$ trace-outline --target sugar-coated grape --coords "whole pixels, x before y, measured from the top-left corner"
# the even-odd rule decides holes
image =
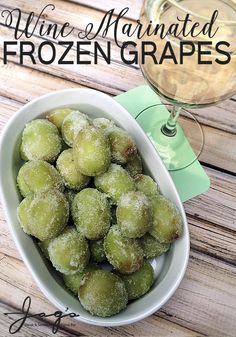
[[[27,124],[26,125],[22,135],[22,141],[20,150],[22,159],[27,161],[30,160],[44,160],[50,162],[54,162],[58,156],[61,150],[62,146],[62,141],[59,135],[58,129],[54,124],[44,119],[36,119]]]
[[[81,281],[85,274],[92,271],[99,269],[99,267],[95,264],[90,263],[90,264],[86,266],[83,272],[78,272],[74,274],[70,275],[63,274],[63,278],[64,282],[68,289],[70,289],[74,294],[78,295],[78,293]]]
[[[135,143],[133,139],[127,132],[122,129],[117,127],[113,127],[108,129],[107,132],[108,137],[110,141],[111,147],[112,161],[118,164],[124,164],[132,160],[136,157],[137,153],[137,148]]]
[[[111,154],[110,147],[108,139],[104,133],[101,129],[90,126],[80,131],[76,138],[74,142],[74,158],[76,166],[79,171],[85,175],[90,176],[96,176],[103,173],[107,171],[111,161]]]
[[[64,195],[59,190],[53,189],[55,190],[49,190],[45,192],[36,193],[30,205],[28,212],[30,230],[30,234],[36,237],[41,241],[48,239],[53,238],[60,234],[66,225],[68,220],[69,212],[69,205]]]
[[[124,167],[129,173],[133,178],[137,175],[142,173],[143,168],[142,167],[142,162],[141,157],[137,154],[135,158],[125,164]]]
[[[118,202],[116,213],[117,217],[117,223],[120,229],[122,235],[129,238],[139,238],[145,234],[151,227],[152,223],[152,213],[151,204],[148,198],[144,193],[137,191],[132,191],[122,195]]]
[[[136,175],[134,179],[137,190],[141,191],[142,192],[147,196],[150,197],[160,194],[160,190],[158,185],[157,184],[151,177],[147,175],[139,174],[140,175]]]
[[[54,267],[59,271],[64,274],[72,275],[78,272],[82,272],[88,264],[90,256],[89,248],[87,240],[73,227],[67,227],[60,235],[52,240],[49,245],[48,250],[50,259]]]
[[[88,185],[90,180],[90,177],[84,175],[80,172],[77,169],[75,165],[73,154],[73,150],[71,149],[67,149],[62,152],[58,158],[57,161],[56,165],[58,170],[64,181],[65,186],[68,188],[73,189],[79,191]]]
[[[126,238],[122,236],[118,226],[114,225],[110,229],[107,235],[104,240],[104,244],[105,252],[107,258],[110,263],[115,269],[121,273],[125,274],[129,274],[134,272],[138,270],[141,266],[143,261],[143,252],[138,240],[134,239]]]
[[[72,216],[75,224],[79,232],[83,234],[87,239],[93,240],[97,240],[103,238],[109,230],[111,221],[111,217],[110,206],[106,195],[93,188],[86,188],[77,194],[73,201],[72,206]]]
[[[17,182],[21,193],[24,197],[30,194],[36,194],[34,193],[45,191],[49,189],[56,188],[63,191],[64,187],[62,178],[56,169],[52,165],[45,161],[37,160],[39,161],[31,161],[27,162],[23,165],[19,171],[17,178]]]
[[[104,240],[102,239],[100,240],[96,240],[90,241],[89,245],[90,247],[91,257],[93,261],[100,263],[106,261],[106,257],[104,247]]]
[[[79,293],[79,298],[81,303],[83,307],[87,310],[93,315],[104,317],[108,317],[114,315],[118,313],[126,307],[128,301],[128,297],[126,289],[124,283],[121,278],[114,274],[110,272],[103,270],[97,270],[88,273],[84,276],[80,284]]]
[[[150,289],[154,282],[154,271],[150,263],[148,262],[144,262],[140,269],[137,271],[129,275],[120,275],[125,284],[126,289],[128,293],[128,299],[131,300],[137,299],[147,293]]]
[[[31,227],[29,217],[29,211],[31,204],[33,200],[33,196],[32,195],[28,195],[20,204],[17,209],[17,217],[20,224],[24,232],[31,235]]]
[[[108,127],[113,127],[115,126],[114,122],[106,118],[95,118],[93,121],[93,125],[98,128],[105,129],[110,128]]]
[[[170,243],[179,238],[182,234],[183,226],[182,222],[182,218],[179,211],[175,205],[169,200],[163,196],[159,195],[160,196],[155,196],[151,198],[152,203],[153,215],[153,225],[149,232],[152,236],[162,243]]]
[[[143,250],[144,256],[146,258],[154,258],[160,256],[168,251],[170,247],[170,244],[168,243],[161,243],[148,233],[141,237],[140,239],[140,243]]]
[[[61,128],[62,134],[63,139],[68,146],[72,147],[75,139],[80,131],[90,125],[90,121],[87,115],[84,114],[79,111],[72,111],[64,120]]]
[[[48,112],[48,114],[46,118],[52,123],[60,130],[61,130],[64,119],[74,110],[70,108],[59,108]]]
[[[111,165],[108,170],[108,171],[100,175],[95,178],[95,184],[98,189],[105,193],[110,197],[112,202],[116,205],[118,201],[122,194],[135,190],[135,185],[134,181],[131,177],[126,170],[119,165],[115,164],[111,164]]]

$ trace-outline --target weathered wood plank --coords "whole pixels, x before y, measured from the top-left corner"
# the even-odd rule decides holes
[[[128,14],[127,12],[127,17],[135,20],[139,18],[141,8],[143,1],[141,0],[135,0],[135,2],[134,2],[130,0],[122,0],[118,1],[114,0],[109,0],[109,2],[106,0],[95,1],[93,0],[69,0],[72,2],[86,6],[103,11],[107,11],[114,8],[115,9],[114,13],[119,14],[122,9],[126,7],[130,8],[130,10]]]
[[[73,27],[78,31],[84,31],[88,23],[92,22],[94,26],[93,27],[95,33],[98,29],[104,16],[104,13],[95,9],[91,8],[85,7],[76,3],[60,0],[54,0],[53,5],[55,6],[55,10],[53,12],[50,8],[45,12],[44,16],[47,20],[56,22],[63,25],[64,23],[69,22],[71,27]],[[40,6],[35,6],[34,2],[30,2],[23,0],[7,0],[7,7],[12,9],[19,8],[26,13],[34,12],[36,16],[39,15],[43,8],[49,4],[47,0],[40,0]],[[120,24],[118,28],[117,35],[119,41],[124,41],[125,36],[123,35],[121,30],[123,25],[133,22],[125,16],[124,18],[120,19]],[[109,29],[106,36],[110,39],[114,40],[114,31],[113,27]],[[0,22],[2,23],[5,21],[1,17]],[[117,17],[114,15],[113,20]]]
[[[57,75],[73,79],[76,74],[83,80],[83,76],[85,75],[85,84],[89,81],[93,81],[95,77],[99,80],[101,77],[101,71],[105,79],[104,86],[107,85],[109,87],[115,86],[120,91],[127,91],[130,87],[130,81],[131,83],[131,87],[136,86],[144,82],[141,77],[141,73],[137,72],[137,67],[131,67],[126,65],[121,62],[120,51],[113,43],[111,56],[112,64],[109,68],[110,77],[106,77],[108,66],[100,56],[99,65],[93,66],[95,65],[87,66],[71,66],[59,67],[64,70],[57,71]],[[217,106],[200,109],[194,109],[193,114],[198,118],[200,122],[206,125],[235,134],[236,132],[236,127],[234,122],[234,118],[236,106],[236,100],[228,100],[223,102]],[[8,29],[5,27],[0,27],[1,34],[2,38],[0,39],[0,43],[3,43],[3,40],[12,40],[12,30]],[[48,66],[40,66],[39,69],[43,71],[46,69],[50,69],[51,73],[55,73],[55,64],[50,67]],[[106,50],[106,46],[107,40],[98,36],[97,39],[102,47]],[[37,47],[43,41],[41,38],[33,37],[30,39]],[[76,50],[70,53],[70,59],[75,61],[76,57]],[[26,58],[24,64],[27,66],[32,67],[32,63],[29,58]],[[94,49],[92,45],[90,46],[86,46],[85,49],[93,53]],[[57,47],[58,56],[62,54],[60,53],[65,49],[62,47]],[[14,57],[9,59],[11,59],[17,63],[19,62],[19,57]],[[78,39],[76,35],[72,33],[72,37],[74,41]],[[25,24],[26,18],[24,13],[22,20]],[[91,56],[87,58],[93,63],[93,57]],[[126,78],[118,75],[120,74],[125,74]],[[38,31],[36,28],[35,35],[38,36]],[[6,7],[0,6],[0,10]],[[87,73],[82,72],[85,68]],[[38,68],[34,64],[33,68]]]
[[[180,322],[190,328],[196,329],[200,332],[204,333],[208,336],[215,337],[223,337],[235,336],[236,323],[234,318],[236,314],[235,309],[236,298],[235,279],[235,268],[229,266],[219,261],[197,253],[192,252],[186,275],[180,287],[174,295],[161,311],[161,316],[166,318],[169,317],[171,321]]]
[[[235,282],[234,275],[235,269],[214,259],[192,252],[188,269],[186,276],[175,294],[169,302],[156,315],[177,323],[205,335],[217,337],[228,336],[234,336],[234,331],[236,324],[234,317],[236,313],[235,303],[236,295],[234,286]],[[0,275],[2,287],[1,301],[6,302],[10,305],[16,307],[20,306],[20,302],[28,295],[32,296],[34,309],[48,312],[54,312],[52,308],[44,298],[43,294],[40,293],[32,280],[30,275],[26,271],[25,267],[21,261],[5,256],[0,265]],[[153,316],[137,324],[115,330],[115,335],[122,336],[130,334],[133,335],[138,331],[141,336],[158,334],[158,329],[159,325],[153,321]],[[79,332],[85,334],[91,333],[91,328],[83,324],[79,324]],[[95,329],[97,334],[104,332],[103,328]],[[106,329],[106,333],[114,334],[114,329]],[[155,323],[155,329],[151,324]],[[166,331],[170,330],[165,326]],[[64,323],[68,322],[65,319]]]
[[[48,313],[54,313],[56,309],[47,301],[42,293],[38,289],[22,262],[5,256],[0,263],[1,277],[0,275],[1,289],[0,301],[9,303],[8,305],[18,309],[20,308],[25,297],[29,295],[32,297],[32,306],[31,313],[43,312]],[[64,329],[76,334],[81,334],[87,336],[107,336],[105,337],[114,336],[118,337],[127,336],[151,336],[155,337],[156,335],[165,337],[173,335],[179,337],[199,337],[203,335],[187,329],[179,325],[169,322],[162,318],[152,316],[142,321],[130,326],[118,328],[109,328],[93,327],[68,318],[63,318],[61,326]],[[51,328],[49,324],[45,331],[49,334]],[[52,323],[53,319],[51,318],[44,320]],[[6,326],[8,320],[6,319],[4,325]]]
[[[185,209],[187,213],[196,219],[202,220],[205,222],[212,223],[213,226],[219,226],[223,228],[226,228],[232,231],[236,231],[236,205],[235,201],[236,195],[236,178],[233,176],[216,171],[218,170],[206,169],[207,172],[211,180],[211,186],[210,190],[206,193],[185,203]]]
[[[24,68],[10,62],[7,66],[0,65],[1,73],[0,95],[12,98],[23,103],[33,98],[46,93],[50,91],[73,87],[77,87],[84,85],[113,94],[119,94],[119,89],[105,85],[104,84],[106,76],[101,73],[99,83],[95,82],[92,78],[88,79],[82,78],[77,74],[72,75],[73,74],[68,75],[66,79],[58,79],[58,78],[45,73],[40,72],[35,69]],[[235,148],[236,144],[236,137],[232,134],[203,125],[203,129],[205,134],[206,140],[204,150],[201,156],[202,161],[220,168],[221,167],[232,172],[236,172],[235,162],[236,156]],[[130,82],[126,81],[127,74],[125,69],[124,74],[120,73],[125,85],[130,89],[133,85],[131,77]],[[64,78],[64,71],[65,70],[51,67],[50,70],[55,76],[59,72]],[[15,77],[13,82],[11,81],[13,72]],[[141,82],[142,84],[142,77],[137,74]],[[79,84],[75,83],[78,78]],[[91,71],[91,77],[94,75]],[[86,69],[82,70],[86,73]],[[24,81],[26,77],[28,81]],[[71,76],[70,81],[68,79]],[[109,76],[106,77],[109,80]]]

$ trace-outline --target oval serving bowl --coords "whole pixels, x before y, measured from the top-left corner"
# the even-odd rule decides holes
[[[52,303],[63,312],[69,307],[68,311],[80,316],[75,318],[86,323],[101,326],[119,326],[136,322],[152,314],[165,304],[178,287],[184,275],[187,266],[189,254],[189,235],[187,221],[183,207],[173,182],[168,172],[154,147],[142,129],[131,115],[119,104],[106,94],[90,89],[71,89],[51,93],[36,99],[22,107],[9,121],[3,131],[0,144],[0,194],[3,207],[10,230],[21,257],[41,290]],[[67,106],[78,109],[92,117],[104,117],[114,120],[116,124],[124,129],[133,136],[144,163],[144,170],[158,183],[163,194],[174,202],[180,210],[183,220],[184,227],[183,236],[172,245],[168,253],[151,261],[155,274],[155,282],[150,291],[139,299],[129,304],[125,310],[115,316],[104,318],[93,316],[83,309],[78,300],[64,287],[59,275],[50,264],[42,255],[34,239],[24,233],[18,222],[16,209],[21,199],[16,184],[16,176],[22,163],[19,156],[19,150],[21,135],[26,123],[34,119],[44,117],[48,111],[63,106]]]

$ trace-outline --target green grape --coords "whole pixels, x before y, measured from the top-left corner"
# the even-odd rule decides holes
[[[128,274],[132,273],[136,271],[141,267],[143,260],[143,252],[138,240],[134,239],[126,238],[122,236],[118,226],[114,225],[110,229],[107,235],[104,240],[104,247],[106,256],[111,265],[118,271],[123,274]]]
[[[106,261],[106,257],[104,247],[104,240],[102,239],[100,240],[89,241],[91,242],[89,244],[90,248],[91,256],[93,260],[94,261],[100,263]]]
[[[62,126],[64,119],[74,110],[70,108],[59,108],[48,112],[48,114],[46,118],[52,123],[61,131]]]
[[[126,289],[128,293],[128,298],[129,300],[133,300],[139,298],[145,294],[149,291],[154,282],[154,271],[150,263],[148,262],[144,262],[140,269],[137,271],[129,275],[120,275],[125,284]]]
[[[134,181],[125,169],[124,169],[119,165],[115,164],[111,164],[111,165],[108,170],[108,171],[100,175],[95,178],[95,186],[100,190],[108,195],[111,199],[112,203],[117,204],[118,201],[122,194],[135,190],[135,185]]]
[[[80,131],[75,140],[74,145],[74,158],[76,166],[79,171],[85,175],[90,176],[96,176],[105,172],[106,172],[110,164],[111,159],[111,155],[109,143],[107,138],[101,129],[90,126]]]
[[[124,284],[122,280],[116,275],[110,272],[103,270],[97,270],[88,273],[85,275],[81,282],[79,290],[79,299],[83,307],[87,310],[93,315],[104,317],[108,317],[114,315],[118,313],[126,307],[128,301],[128,297],[126,289]]]
[[[170,247],[170,244],[168,243],[161,243],[152,236],[151,235],[147,233],[142,237],[140,239],[140,243],[144,253],[144,257],[149,259],[150,258],[154,258],[160,256],[168,251]]]
[[[106,131],[110,141],[111,147],[112,161],[118,164],[124,164],[132,160],[136,157],[137,153],[137,148],[135,143],[132,137],[125,131],[120,128],[116,127],[112,127],[114,128],[110,128]]]
[[[24,232],[31,235],[31,227],[29,217],[29,211],[31,204],[33,200],[33,196],[31,195],[29,195],[22,201],[21,202],[17,209],[17,217],[20,224]]]
[[[109,230],[111,221],[111,217],[110,206],[108,201],[106,195],[93,188],[86,188],[77,194],[73,201],[72,206],[72,215],[73,219],[78,231],[84,235],[87,239],[92,240],[97,240],[103,238]]]
[[[151,198],[152,203],[153,215],[153,225],[149,232],[152,236],[162,243],[170,243],[177,239],[182,235],[183,227],[182,219],[179,211],[175,205],[169,200],[163,196],[159,195],[160,196],[155,196]]]
[[[151,177],[147,175],[139,174],[140,175],[136,175],[134,179],[137,190],[143,192],[146,196],[151,197],[160,194],[160,190],[158,185],[157,184]]]
[[[68,146],[72,147],[75,139],[81,130],[89,126],[90,125],[90,121],[87,115],[84,114],[79,111],[72,111],[64,120],[61,128],[62,134],[63,139]]]
[[[90,264],[86,266],[83,272],[78,272],[74,274],[70,275],[63,274],[63,278],[64,282],[68,289],[69,289],[76,295],[78,295],[78,293],[81,281],[85,274],[92,271],[97,270],[100,268],[95,264]]]
[[[95,118],[93,121],[93,125],[98,128],[105,129],[110,128],[108,127],[113,127],[115,126],[114,122],[106,118]]]
[[[67,227],[60,235],[52,240],[49,245],[48,250],[50,259],[54,267],[60,272],[64,274],[72,275],[78,272],[83,272],[85,268],[88,264],[90,256],[89,248],[87,240],[73,227]]]
[[[84,175],[78,171],[75,165],[73,154],[73,150],[72,149],[68,149],[68,150],[63,151],[58,158],[57,161],[56,165],[58,170],[64,181],[65,186],[68,188],[73,189],[77,191],[81,190],[89,184],[90,179],[91,178]]]
[[[137,175],[142,173],[142,162],[141,157],[137,154],[135,158],[124,165],[124,167],[133,178]]]
[[[21,194],[25,197],[30,194],[34,194],[40,192],[45,191],[49,189],[56,188],[63,191],[64,187],[62,178],[58,172],[53,166],[48,163],[44,161],[38,160],[40,161],[31,161],[27,162],[23,165],[19,171],[17,178],[17,183]]]
[[[151,227],[152,223],[152,213],[151,204],[148,198],[144,193],[137,191],[132,191],[122,195],[118,202],[116,213],[117,217],[117,223],[120,229],[122,235],[129,238],[139,238],[145,234]]]
[[[64,195],[58,190],[54,189],[55,190],[48,190],[48,191],[35,194],[28,211],[30,234],[42,241],[53,238],[60,234],[65,227],[67,223],[69,215],[69,206],[67,201]]]
[[[54,162],[58,156],[61,151],[62,145],[62,141],[59,135],[57,127],[52,123],[44,119],[36,119],[27,124],[26,125],[22,135],[22,140],[20,150],[22,159],[27,161],[30,160],[44,160],[50,162]]]

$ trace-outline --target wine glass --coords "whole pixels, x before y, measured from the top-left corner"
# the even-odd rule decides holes
[[[190,27],[196,22],[200,23],[196,32],[200,34],[195,37],[181,35],[177,37],[169,33],[164,39],[160,37],[160,30],[156,36],[144,34],[138,42],[139,62],[143,75],[149,85],[159,96],[163,100],[172,104],[172,108],[168,105],[159,104],[146,108],[138,114],[137,119],[153,142],[167,167],[171,171],[179,170],[188,167],[200,156],[204,143],[204,135],[201,127],[197,120],[187,108],[199,108],[214,105],[236,94],[236,0],[145,0],[143,6],[140,21],[146,28],[150,22],[153,29],[158,25],[164,24],[167,28],[174,23],[179,23],[179,28],[183,28],[184,23],[177,20],[184,20],[187,14],[191,20]],[[218,10],[218,15],[212,29],[214,36],[209,37],[201,33],[201,29],[210,21],[215,10]],[[162,52],[167,42],[170,43],[175,56],[176,62],[172,58],[166,59],[160,64]],[[153,56],[148,55],[143,59],[143,50],[153,52],[153,41],[156,46],[155,56],[158,64],[155,64]],[[220,45],[220,49],[227,51],[231,60],[227,63],[227,55],[220,52],[217,44],[222,41],[227,42],[230,46]],[[183,57],[181,62],[180,48],[184,53],[189,55]],[[193,43],[195,51],[191,45],[185,42]],[[220,64],[216,59],[221,61],[227,64]],[[199,60],[205,63],[199,65]],[[202,54],[198,56],[201,49]]]

